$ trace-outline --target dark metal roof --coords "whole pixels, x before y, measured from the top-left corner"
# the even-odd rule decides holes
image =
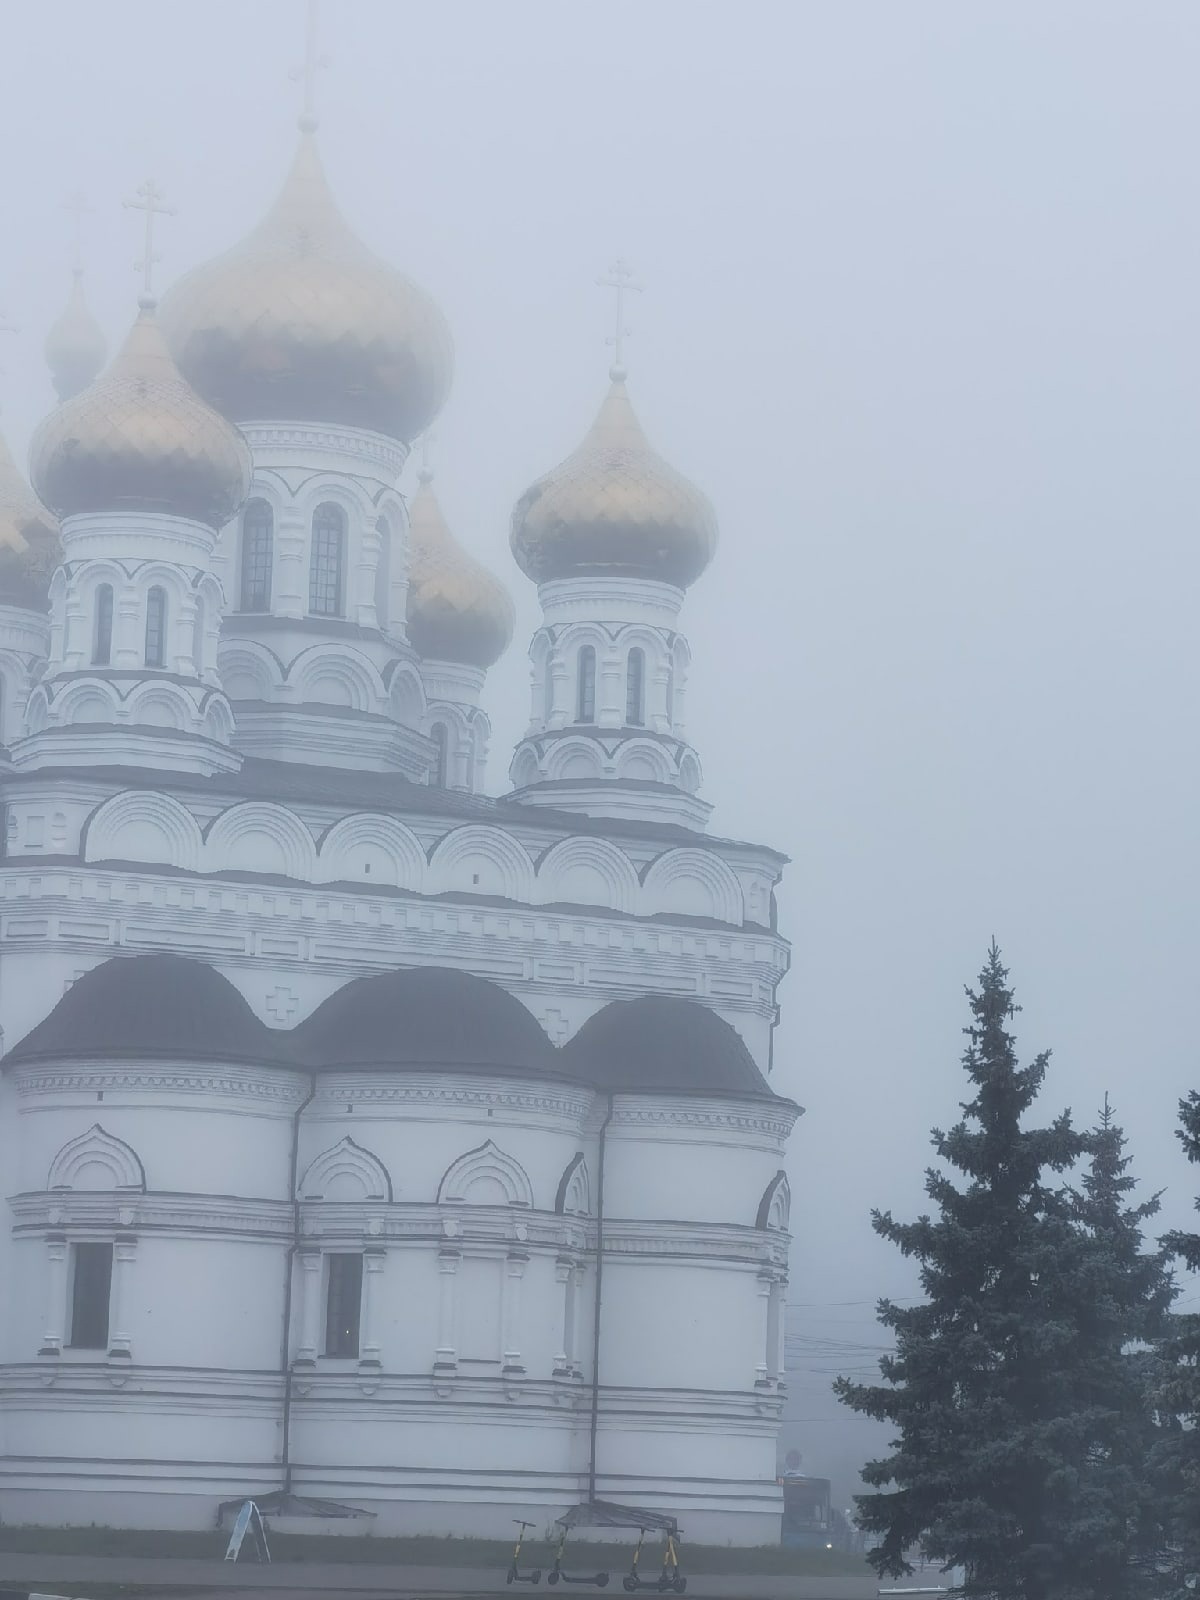
[[[428,1067],[566,1077],[570,1073],[539,1023],[521,1002],[492,982],[472,974],[439,967],[421,967],[363,977],[342,986],[293,1031],[295,1058],[319,1070],[401,1070]]]
[[[112,957],[77,980],[50,1014],[8,1052],[5,1064],[59,1057],[140,1057],[289,1065],[291,1060],[286,1038],[260,1021],[236,987],[207,963],[170,953]]]
[[[700,1002],[660,996],[644,996],[633,1000],[612,1002],[590,1018],[561,1051],[578,1074],[601,1089],[623,1093],[683,1093],[780,1101],[758,1068],[742,1038],[728,1022]]]

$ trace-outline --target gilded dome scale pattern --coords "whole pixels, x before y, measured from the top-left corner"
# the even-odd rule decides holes
[[[537,583],[584,574],[637,576],[686,587],[706,568],[716,550],[717,526],[714,511],[704,494],[671,467],[651,447],[630,404],[622,370],[613,369],[612,384],[593,425],[576,452],[527,490],[514,509],[510,542],[518,566]]]
[[[47,611],[49,581],[61,559],[58,527],[53,517],[37,501],[16,465],[4,438],[0,434],[0,604],[9,604],[43,612]]]
[[[431,474],[423,473],[410,507],[410,569],[407,616],[409,640],[423,659],[457,662],[485,669],[494,664],[511,641],[515,619],[511,598],[499,582],[461,548],[448,527],[431,486]]]
[[[249,452],[239,433],[197,396],[180,375],[166,348],[151,305],[144,306],[124,345],[107,371],[93,384],[49,416],[40,426],[31,445],[31,474],[38,494],[62,519],[77,513],[153,512],[185,517],[218,529],[231,519],[247,494],[251,468]]]
[[[425,293],[370,251],[351,231],[332,197],[312,133],[306,132],[279,199],[258,228],[230,252],[190,273],[163,299],[163,329],[182,372],[204,398],[233,421],[294,421],[338,424],[375,431],[408,442],[429,425],[448,395],[453,363],[451,336],[443,317]]]

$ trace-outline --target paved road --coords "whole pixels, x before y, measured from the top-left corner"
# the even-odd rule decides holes
[[[258,1567],[207,1560],[65,1556],[0,1552],[0,1586],[25,1586],[51,1592],[58,1586],[82,1592],[85,1583],[137,1585],[149,1600],[183,1600],[184,1595],[222,1600],[380,1600],[490,1600],[502,1593],[509,1600],[517,1596],[624,1595],[617,1573],[605,1591],[564,1586],[551,1590],[545,1585],[504,1588],[495,1575],[481,1569],[393,1567],[358,1564],[287,1563]],[[833,1578],[689,1576],[687,1594],[711,1600],[875,1600],[877,1589],[872,1575]]]

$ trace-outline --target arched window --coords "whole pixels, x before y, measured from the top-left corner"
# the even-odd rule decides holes
[[[105,666],[109,664],[111,659],[113,612],[113,590],[111,585],[103,584],[97,588],[95,598],[95,627],[92,658],[93,664]]]
[[[345,518],[340,508],[331,504],[323,504],[316,509],[313,516],[310,573],[309,612],[314,615],[341,616],[343,608]]]
[[[578,678],[576,723],[595,723],[596,659],[595,649],[591,646],[584,646],[578,653]]]
[[[435,782],[440,787],[445,787],[447,782],[448,752],[447,748],[448,742],[447,730],[444,724],[436,723],[431,730],[431,736],[436,748]]]
[[[386,516],[381,516],[376,522],[376,529],[380,539],[380,544],[375,583],[375,600],[377,625],[382,630],[387,627],[390,611],[391,556],[392,535],[391,524]]]
[[[244,612],[268,612],[271,604],[273,557],[273,513],[270,505],[264,499],[252,499],[247,503],[243,516],[241,565],[240,610]]]
[[[635,647],[629,651],[627,670],[626,722],[627,726],[643,726],[645,721],[645,657],[642,648]]]
[[[147,601],[145,642],[145,663],[147,667],[160,668],[164,666],[165,656],[166,592],[156,585],[148,592]]]

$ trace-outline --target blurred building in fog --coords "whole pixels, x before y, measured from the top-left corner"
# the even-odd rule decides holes
[[[47,345],[62,402],[34,437],[30,484],[0,454],[0,1026],[0,1158],[9,1215],[0,1235],[0,1516],[9,1521],[210,1527],[219,1501],[276,1493],[364,1508],[383,1531],[501,1532],[594,1495],[676,1512],[690,1538],[776,1539],[783,1505],[775,1467],[789,1219],[783,1148],[799,1111],[768,1085],[777,986],[788,965],[773,900],[784,860],[767,847],[713,837],[684,718],[689,652],[679,623],[687,589],[715,556],[716,521],[705,497],[657,456],[638,425],[620,365],[578,450],[524,494],[512,518],[511,551],[538,591],[545,621],[533,638],[531,715],[501,798],[484,791],[490,729],[480,695],[514,628],[506,589],[455,542],[426,471],[403,493],[406,462],[451,389],[452,340],[432,300],[359,241],[336,209],[308,118],[282,195],[252,236],[142,307],[111,365],[78,284]]]

